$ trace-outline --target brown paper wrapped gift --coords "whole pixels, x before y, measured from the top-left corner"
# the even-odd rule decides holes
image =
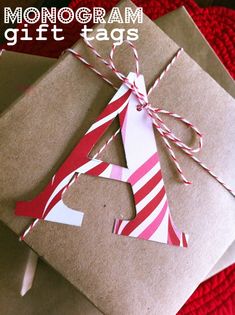
[[[74,314],[75,310],[77,314],[94,314],[99,312],[92,305],[85,301],[83,296],[71,286],[68,286],[65,281],[62,281],[61,277],[55,273],[41,262],[37,273],[36,282],[34,285],[33,292],[29,294],[26,300],[22,300],[18,294],[18,290],[20,286],[21,276],[20,269],[23,273],[25,263],[28,256],[28,252],[26,248],[16,244],[17,238],[10,234],[7,229],[1,226],[1,241],[2,247],[1,252],[6,252],[4,248],[8,248],[8,255],[2,255],[0,261],[0,266],[1,274],[9,275],[9,270],[11,273],[11,281],[8,281],[8,276],[4,278],[7,281],[1,281],[1,296],[7,298],[1,299],[2,311],[6,314],[11,314],[15,312],[15,309],[20,308],[22,314],[30,311],[33,305],[33,309],[38,308],[38,304],[44,314],[51,313],[52,309],[48,310],[48,305],[40,303],[44,296],[39,297],[39,294],[43,294],[53,296],[60,310],[64,307],[64,302],[59,303],[60,296],[66,293],[66,299],[67,303],[65,309],[67,314]],[[161,18],[156,21],[157,25],[163,29],[166,33],[180,45],[206,70],[228,91],[233,92],[234,83],[200,33],[184,8],[181,8]],[[234,261],[234,253],[233,246],[231,246],[213,269],[210,275],[217,272],[230,264]],[[22,85],[22,75],[26,75],[25,79],[30,78],[31,73],[41,69],[41,64],[46,58],[37,57],[36,69],[32,64],[29,72],[20,71],[21,75],[18,79],[16,86]],[[11,70],[13,63],[15,68],[17,63],[13,53],[12,55],[13,59],[9,65]],[[12,89],[10,95],[15,91],[20,92],[11,84]],[[9,73],[9,68],[5,67],[6,71],[3,76]],[[200,47],[200,51],[204,50],[202,55],[196,47]],[[15,264],[16,259],[13,258],[17,256],[17,267]],[[196,46],[192,48],[192,41]],[[19,74],[19,69],[14,73]],[[16,76],[11,77],[11,82]],[[13,277],[15,279],[13,285],[12,281]],[[20,63],[20,65],[25,66],[25,64]]]
[[[113,235],[111,231],[114,218],[120,217],[131,218],[134,214],[132,200],[127,185],[117,182],[84,176],[68,190],[63,201],[74,209],[82,209],[85,213],[85,219],[81,228],[45,223],[40,223],[27,239],[27,243],[31,246],[64,276],[90,298],[106,314],[174,314],[185,301],[234,239],[234,199],[215,181],[190,160],[178,152],[178,156],[194,183],[191,187],[185,187],[177,182],[165,149],[157,137],[159,151],[168,197],[177,225],[190,234],[190,245],[188,249],[177,248],[155,243]],[[55,171],[113,95],[114,91],[71,56],[65,56],[34,88],[1,118],[1,167],[2,179],[1,218],[19,233],[30,219],[14,218],[13,211],[16,200],[33,198],[46,184]],[[164,104],[164,108],[175,111],[186,117],[199,127],[206,136],[204,150],[199,156],[209,165],[230,185],[234,185],[234,171],[233,164],[235,149],[231,140],[234,136],[233,126],[235,121],[234,100],[194,62],[184,53],[163,81],[152,99],[153,104]],[[140,38],[136,43],[141,62],[141,68],[148,86],[161,71],[178,49],[177,45],[155,26],[146,16],[143,25],[139,25]],[[132,56],[126,47],[120,47],[115,62],[126,73],[131,70]],[[120,143],[112,143],[102,158],[118,164],[122,162],[121,147]],[[111,46],[110,42],[96,42],[95,45],[100,52],[107,55]],[[80,41],[75,47],[89,58],[89,53]],[[125,6],[133,6],[128,2],[121,2],[120,7],[122,11]],[[177,124],[175,132],[181,133],[181,129]],[[226,168],[223,166],[226,157]]]
[[[1,237],[1,248],[0,252],[8,253],[0,256],[0,267],[1,273],[0,292],[0,303],[2,308],[2,312],[9,315],[14,314],[16,309],[20,310],[20,314],[32,312],[36,309],[45,314],[51,314],[56,311],[65,312],[69,315],[75,314],[78,315],[90,315],[99,314],[99,311],[91,304],[74,288],[70,285],[60,276],[42,262],[40,262],[37,271],[36,281],[32,291],[23,299],[20,297],[18,292],[22,278],[20,271],[24,272],[24,267],[28,254],[27,247],[17,242],[17,238],[5,227],[1,225],[0,229]],[[160,18],[156,21],[157,25],[179,45],[183,47],[188,54],[195,60],[222,86],[229,92],[235,94],[234,82],[201,34],[187,12],[183,7]],[[209,274],[210,276],[234,262],[235,247],[232,244],[230,247]],[[49,295],[52,307],[48,307],[48,304],[40,303]],[[39,58],[36,64],[36,69],[40,64],[40,62],[47,58]],[[22,78],[19,77],[17,85],[22,84]],[[31,66],[29,72],[35,71],[35,67]],[[12,62],[16,63],[14,58],[9,66],[12,66]],[[66,304],[63,297],[66,293]],[[17,90],[13,87],[11,93]],[[9,274],[11,274],[11,278],[9,282]],[[26,74],[24,70],[21,75]],[[14,284],[11,280],[14,279]],[[4,281],[2,276],[4,274]]]

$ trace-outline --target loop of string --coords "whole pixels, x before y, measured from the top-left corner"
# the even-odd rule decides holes
[[[140,92],[137,87],[135,83],[131,83],[126,76],[119,71],[116,67],[114,63],[114,53],[117,46],[113,45],[110,53],[108,61],[101,57],[101,56],[93,46],[90,42],[84,39],[84,42],[97,58],[103,63],[125,84],[135,95],[137,97],[140,104],[137,106],[137,110],[145,109],[152,119],[153,123],[157,130],[160,134],[168,150],[178,172],[178,173],[182,180],[187,185],[191,183],[184,175],[180,165],[177,160],[173,150],[169,142],[170,141],[174,142],[177,146],[191,154],[194,152],[198,152],[202,147],[202,136],[198,129],[193,126],[190,122],[178,115],[159,108],[154,108],[148,101],[145,95]],[[181,141],[166,125],[162,119],[160,118],[159,114],[164,114],[174,118],[182,122],[192,129],[195,133],[199,139],[199,144],[197,148],[193,148],[188,146]],[[118,88],[105,76],[95,68],[92,64],[87,61],[78,53],[71,49],[68,49],[68,51],[81,61],[103,79],[117,90]],[[152,93],[159,83],[169,70],[176,60],[180,55],[183,50],[181,47],[166,68],[161,74],[154,82],[152,86],[148,92],[148,97]],[[130,47],[132,49],[135,60],[135,73],[139,76],[139,62],[138,53],[133,43],[129,41],[125,41]]]
[[[190,122],[188,120],[177,114],[151,105],[146,98],[138,89],[135,83],[131,83],[126,76],[117,69],[114,63],[114,53],[117,46],[114,43],[110,52],[109,60],[105,60],[98,52],[90,42],[84,39],[84,42],[97,58],[109,68],[128,88],[132,90],[132,91],[138,99],[139,103],[137,110],[141,110],[145,109],[150,117],[152,118],[153,124],[163,140],[166,146],[178,173],[184,184],[192,184],[185,176],[175,154],[170,141],[174,144],[190,157],[205,170],[235,197],[235,192],[194,155],[202,149],[203,145],[203,137],[200,131]],[[196,135],[198,143],[196,147],[189,146],[176,136],[159,115],[160,114],[166,115],[180,121],[192,130]],[[179,57],[183,50],[181,47],[160,75],[154,82],[148,91],[147,95],[149,96],[154,90],[175,62]],[[77,52],[72,49],[66,50],[82,62],[109,84],[117,90],[118,88],[104,75],[100,72],[90,63],[86,60]],[[133,43],[129,41],[124,41],[129,45],[133,52],[135,60],[135,73],[139,76],[139,60],[138,53]]]
[[[179,148],[199,165],[218,182],[235,198],[235,191],[231,189],[228,185],[213,172],[199,159],[194,154],[202,150],[203,143],[202,139],[203,137],[200,131],[190,122],[188,120],[177,114],[157,107],[153,107],[148,101],[145,95],[141,93],[135,83],[130,82],[126,76],[117,69],[114,63],[114,53],[117,46],[113,44],[109,57],[109,60],[105,60],[98,52],[89,41],[84,39],[84,42],[97,58],[107,67],[132,91],[139,101],[137,108],[138,111],[145,110],[152,120],[154,126],[159,133],[162,139],[181,179],[185,185],[192,184],[185,176],[173,150],[171,142]],[[166,115],[181,122],[191,129],[195,134],[198,140],[198,143],[196,147],[189,146],[176,136],[159,115],[160,114]],[[98,70],[80,54],[72,49],[68,49],[65,51],[69,52],[116,90],[120,87],[115,86],[111,80],[110,80]],[[168,64],[159,77],[158,76],[148,91],[147,95],[149,97],[175,62],[179,57],[183,50],[181,47]],[[135,72],[138,78],[140,71],[138,53],[133,43],[129,41],[124,41],[129,45],[133,52],[135,61]],[[118,129],[95,155],[93,158],[97,158],[98,156],[109,144],[117,135],[121,131]],[[23,240],[26,236],[36,225],[40,220],[36,219],[23,233],[19,240]],[[75,180],[81,175],[79,174],[75,174]]]

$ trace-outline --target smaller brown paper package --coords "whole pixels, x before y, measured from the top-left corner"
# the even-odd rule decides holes
[[[105,314],[175,314],[225,251],[234,239],[234,198],[223,189],[220,185],[186,157],[178,152],[179,159],[193,181],[193,185],[187,188],[177,182],[167,155],[161,141],[157,138],[158,146],[166,188],[176,224],[191,235],[188,249],[171,247],[161,244],[124,237],[119,237],[111,233],[114,218],[122,217],[129,218],[135,216],[128,188],[125,184],[84,176],[65,193],[64,202],[74,209],[82,209],[85,213],[85,219],[81,228],[42,222],[35,229],[25,240],[28,244],[83,293]],[[0,123],[1,145],[1,159],[0,164],[2,177],[1,186],[1,218],[19,234],[30,220],[26,218],[15,218],[13,212],[16,200],[31,199],[41,191],[55,171],[110,99],[114,93],[112,89],[71,56],[67,55],[24,97],[3,116]],[[233,162],[235,155],[235,146],[233,142],[235,116],[233,98],[227,93],[184,52],[162,83],[157,94],[152,97],[152,104],[164,104],[164,108],[174,111],[186,117],[199,127],[206,136],[204,150],[199,156],[221,176],[229,185],[234,186],[234,174]],[[178,46],[171,40],[145,16],[143,25],[138,25],[140,37],[136,44],[140,56],[142,73],[144,73],[147,87],[151,84],[155,78],[178,50]],[[125,73],[129,72],[133,63],[131,52],[125,47],[120,47],[116,59],[116,64]],[[120,164],[122,155],[120,151],[121,143],[113,143],[101,158]],[[95,46],[101,54],[107,56],[112,42],[94,42]],[[74,48],[89,58],[90,54],[81,41]],[[120,4],[121,12],[126,6],[135,7],[131,2],[125,1]],[[181,129],[176,126],[176,132],[181,133]]]

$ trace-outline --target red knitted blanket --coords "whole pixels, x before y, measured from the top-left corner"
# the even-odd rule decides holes
[[[233,77],[235,79],[235,11],[220,7],[211,7],[204,9],[199,8],[197,4],[192,0],[132,0],[136,5],[143,6],[145,13],[153,20],[183,5],[185,6],[197,25]],[[178,315],[235,315],[235,264],[201,284],[179,312]],[[66,41],[60,42],[55,42],[49,39],[46,43],[40,42],[20,42],[12,48],[6,47],[6,49],[50,57],[58,57],[64,49],[70,47],[78,40],[80,32],[80,26],[77,24],[69,24],[65,30]],[[91,7],[96,6],[101,6],[109,11],[119,0],[72,0],[70,7],[76,9],[81,6]],[[30,30],[38,28],[36,26],[32,26]]]

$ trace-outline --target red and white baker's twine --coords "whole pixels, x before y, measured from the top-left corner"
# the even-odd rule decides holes
[[[113,59],[114,53],[117,46],[114,43],[110,52],[109,60],[105,60],[92,45],[90,42],[84,39],[85,43],[97,58],[109,68],[127,87],[131,89],[138,99],[140,104],[137,106],[137,110],[146,110],[151,117],[154,125],[162,138],[166,146],[178,173],[184,184],[187,185],[192,184],[185,176],[175,154],[170,142],[172,142],[197,163],[215,179],[231,194],[235,197],[235,191],[230,188],[227,184],[214,173],[199,159],[194,154],[202,149],[203,144],[201,132],[190,122],[181,116],[175,113],[159,108],[154,107],[147,101],[145,96],[139,91],[137,86],[129,81],[127,77],[123,74],[115,67]],[[171,129],[166,125],[162,118],[160,118],[159,114],[163,114],[173,118],[182,122],[194,132],[198,139],[198,145],[195,147],[191,147],[187,145],[173,133]],[[114,85],[111,81],[78,53],[72,49],[66,50],[69,52],[110,85],[117,91],[118,87]],[[158,78],[154,82],[147,94],[149,96],[158,85],[163,78],[179,57],[183,50],[181,47]],[[136,72],[137,76],[140,74],[139,69],[139,60],[137,51],[133,43],[129,41],[125,41],[131,48],[133,52],[135,60]],[[112,136],[94,156],[95,159],[108,145],[116,136],[120,132],[119,128]],[[40,221],[37,218],[25,231],[19,240],[23,240],[26,236],[35,226]],[[80,174],[75,174],[75,175],[65,190],[67,190],[75,180],[76,181]]]

